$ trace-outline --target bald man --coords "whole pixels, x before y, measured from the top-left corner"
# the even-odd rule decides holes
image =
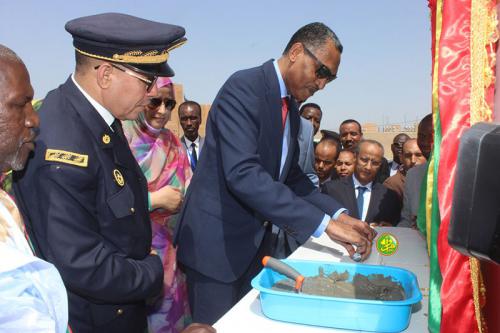
[[[402,145],[402,152],[401,157],[402,168],[399,168],[396,174],[388,178],[383,184],[383,185],[397,193],[402,205],[405,180],[406,180],[406,175],[408,171],[415,166],[425,163],[426,159],[418,146],[416,139],[409,139]]]
[[[398,226],[407,227],[415,227],[420,203],[420,190],[426,173],[428,162],[416,166],[409,170],[407,174],[404,187],[403,204],[401,215],[401,219]],[[428,160],[431,153],[433,142],[433,125],[432,114],[428,114],[419,123],[417,135],[417,143],[420,150],[426,159]]]
[[[325,137],[320,141],[316,147],[315,152],[315,161],[314,166],[319,179],[321,185],[328,181],[332,179],[332,176],[335,170],[336,162],[340,148],[340,144],[337,140],[327,137]]]
[[[389,167],[390,175],[391,176],[395,175],[400,167],[401,163],[401,157],[403,145],[410,138],[407,134],[403,133],[401,133],[396,135],[393,139],[393,143],[391,145],[391,151],[393,156],[393,160],[388,162]]]
[[[2,332],[52,332],[61,333],[66,332],[68,316],[67,294],[61,277],[53,265],[34,256],[24,234],[24,225],[17,206],[7,193],[0,189],[0,324]],[[23,62],[13,51],[0,44],[0,167],[2,171],[22,170],[30,154],[34,148],[34,141],[39,123],[39,119],[31,104],[34,94],[29,75]]]
[[[355,169],[353,175],[336,180],[325,184],[322,188],[322,192],[331,196],[343,204],[350,212],[353,216],[371,224],[394,225],[399,221],[400,207],[396,193],[384,187],[382,184],[375,182],[375,177],[381,166],[384,153],[383,147],[378,141],[372,140],[361,140],[357,147],[357,156]]]

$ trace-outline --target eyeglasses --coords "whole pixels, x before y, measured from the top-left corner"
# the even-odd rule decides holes
[[[151,98],[149,101],[149,107],[153,109],[155,109],[161,106],[162,102],[164,104],[166,109],[171,110],[175,108],[176,104],[176,100],[167,98],[164,99],[160,98]]]
[[[147,92],[151,92],[152,88],[156,84],[157,76],[151,76],[147,78],[141,77],[138,73],[137,74],[135,69],[122,65],[111,64],[111,66],[125,73],[138,79],[144,83],[146,84]],[[96,70],[102,65],[97,65],[99,66],[94,67],[95,71]],[[141,73],[141,75],[147,75],[142,73]]]
[[[321,62],[303,43],[302,45],[307,54],[317,63],[319,67],[317,68],[315,73],[318,79],[326,79],[329,83],[337,78],[337,75],[331,73],[330,69]]]
[[[369,164],[370,162],[373,167],[380,167],[382,163],[382,161],[378,160],[370,159],[369,157],[361,156],[359,158],[358,156],[358,161],[359,161],[361,165],[365,166]]]

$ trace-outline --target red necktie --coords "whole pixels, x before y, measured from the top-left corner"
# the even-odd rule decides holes
[[[287,116],[288,112],[288,99],[287,97],[283,97],[282,100],[282,107],[281,111],[282,115],[282,127],[284,131]]]

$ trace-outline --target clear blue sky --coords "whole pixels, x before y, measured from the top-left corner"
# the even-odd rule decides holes
[[[21,56],[30,71],[36,97],[41,98],[49,91],[65,81],[74,68],[74,58],[71,37],[64,29],[64,23],[73,18],[110,11],[126,13],[157,21],[181,25],[186,28],[188,43],[179,49],[173,51],[169,62],[176,72],[175,81],[183,84],[187,98],[203,103],[211,103],[220,87],[230,74],[237,70],[259,65],[271,58],[278,58],[290,37],[299,27],[314,21],[324,22],[336,32],[344,46],[338,79],[308,100],[322,105],[324,115],[321,128],[338,129],[338,125],[343,119],[354,118],[362,122],[399,122],[414,120],[430,112],[431,98],[431,81],[430,22],[427,1],[298,0],[209,1],[179,0],[120,1],[112,0],[50,1],[16,0],[0,2],[0,43],[10,47]]]

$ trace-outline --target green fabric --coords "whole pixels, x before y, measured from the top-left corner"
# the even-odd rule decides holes
[[[439,109],[435,118],[434,133],[434,148],[433,152],[434,166],[433,183],[431,221],[430,273],[429,302],[429,328],[430,332],[440,332],[442,309],[440,293],[442,282],[442,277],[439,264],[438,251],[438,236],[441,220],[439,208],[438,187],[438,177],[440,157],[440,149],[442,138],[441,124],[440,119]]]
[[[442,281],[442,277],[439,265],[438,251],[437,247],[438,241],[438,233],[441,222],[438,197],[438,176],[440,155],[441,135],[441,126],[439,113],[438,109],[438,113],[434,120],[434,144],[433,151],[431,155],[431,159],[434,163],[433,168],[433,188],[427,188],[427,177],[429,170],[426,172],[421,186],[419,210],[417,220],[417,227],[427,239],[426,202],[427,191],[432,190],[432,196],[431,205],[430,242],[429,254],[430,260],[429,300],[429,307],[428,328],[431,333],[439,333],[440,329],[442,309],[441,302],[440,293]]]
[[[419,231],[421,232],[425,239],[427,239],[427,230],[426,226],[427,222],[426,213],[426,208],[427,186],[427,178],[430,162],[430,160],[427,164],[426,170],[423,177],[420,189],[419,208],[417,218],[417,226]]]

